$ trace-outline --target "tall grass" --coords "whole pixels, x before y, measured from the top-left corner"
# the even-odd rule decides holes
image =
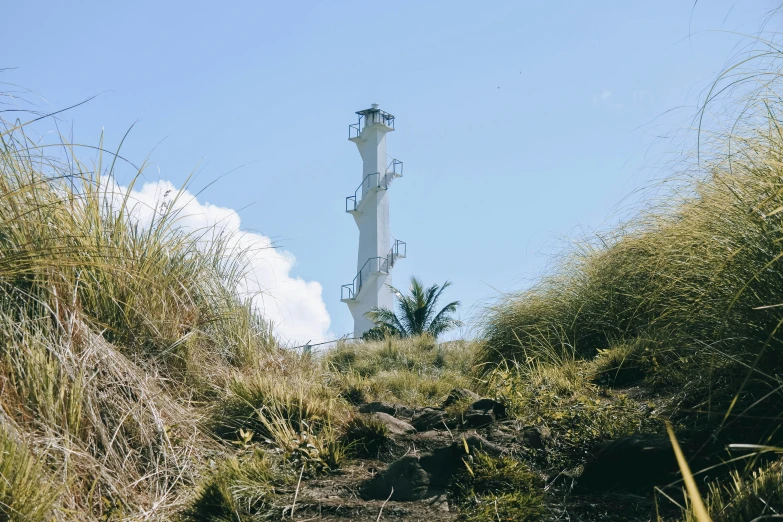
[[[77,148],[62,144],[71,162],[47,155],[48,148],[29,138],[24,125],[0,122],[0,365],[0,394],[2,505],[21,514],[11,520],[115,519],[166,519],[187,503],[187,491],[199,481],[206,456],[220,451],[220,447],[204,429],[208,422],[198,403],[220,396],[233,373],[262,369],[277,348],[269,326],[241,293],[245,268],[243,253],[235,248],[236,240],[217,229],[186,231],[179,226],[178,204],[168,204],[155,209],[140,209],[131,196],[134,182],[122,191],[114,180],[116,153],[105,164],[101,155],[90,166],[76,159]]]
[[[41,457],[33,454],[31,447],[17,439],[19,434],[13,435],[6,426],[0,426],[0,521],[21,520],[36,522],[49,520],[58,494],[58,489],[47,475],[45,463]]]
[[[744,390],[750,403],[778,386],[763,369],[778,369],[783,362],[783,347],[779,330],[783,317],[783,274],[781,238],[783,227],[783,131],[778,122],[778,105],[766,105],[766,123],[745,137],[732,136],[721,143],[729,148],[721,160],[701,164],[703,176],[665,206],[646,213],[633,222],[595,241],[588,241],[553,273],[529,290],[498,302],[486,323],[487,345],[481,356],[482,362],[499,362],[503,360],[551,359],[551,353],[573,353],[586,360],[598,356],[611,359],[611,351],[622,350],[618,372],[630,369],[650,384],[662,387],[686,387],[705,401],[699,408],[708,409],[720,420],[735,395]]]
[[[178,193],[171,202],[154,209],[140,209],[150,216],[148,223],[138,222],[139,204],[131,198],[134,181],[122,192],[113,180],[114,164],[104,165],[100,157],[91,167],[75,160],[67,166],[47,157],[20,131],[2,134],[0,190],[0,275],[7,298],[27,301],[52,313],[77,312],[110,341],[141,356],[177,358],[199,337],[224,350],[223,357],[231,363],[246,357],[253,349],[269,343],[267,325],[258,322],[248,305],[236,297],[244,274],[241,253],[231,252],[231,238],[213,229],[184,232],[178,225]],[[237,337],[238,330],[254,335]]]
[[[652,206],[627,223],[579,243],[552,272],[528,290],[501,299],[490,309],[484,325],[487,341],[478,359],[488,381],[503,384],[506,369],[514,368],[510,389],[519,389],[530,383],[546,391],[542,377],[558,376],[565,390],[574,363],[585,379],[585,388],[596,384],[618,387],[640,385],[663,406],[654,411],[675,419],[683,434],[710,433],[712,441],[772,444],[780,440],[781,370],[783,366],[783,155],[783,103],[780,98],[783,58],[775,34],[770,41],[759,39],[709,89],[695,121],[698,140],[692,159],[685,159],[670,175],[674,178],[687,174],[665,201]],[[776,505],[781,481],[778,464],[755,471],[730,466],[712,471],[711,477],[724,477],[711,485],[707,507],[715,520],[746,520],[769,512]],[[771,496],[770,508],[763,508],[752,499],[755,494]],[[545,415],[562,415],[562,407],[549,401]],[[623,412],[617,422],[633,418]],[[700,494],[692,484],[691,499]],[[709,445],[699,443],[697,454]],[[522,406],[534,399],[518,399]],[[726,482],[728,469],[734,478]]]

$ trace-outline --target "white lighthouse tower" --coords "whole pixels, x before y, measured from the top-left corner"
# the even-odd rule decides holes
[[[346,198],[346,212],[352,214],[359,229],[359,243],[356,275],[352,282],[341,287],[342,301],[347,303],[354,319],[354,336],[359,337],[375,325],[364,315],[374,307],[393,308],[394,301],[392,293],[388,286],[391,282],[391,269],[399,258],[404,258],[406,254],[406,244],[396,239],[392,245],[389,227],[389,206],[388,189],[394,179],[402,176],[402,162],[395,159],[388,160],[386,150],[386,134],[394,130],[394,116],[378,108],[378,104],[372,104],[371,108],[357,112],[358,123],[349,125],[349,140],[356,144],[363,161],[361,182],[354,194]]]

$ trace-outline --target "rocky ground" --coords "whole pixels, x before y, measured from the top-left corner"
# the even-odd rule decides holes
[[[456,476],[470,468],[474,454],[481,453],[495,457],[510,456],[523,460],[540,475],[547,513],[536,520],[655,520],[656,507],[651,493],[653,484],[676,480],[677,466],[668,440],[655,436],[637,436],[603,443],[586,456],[584,467],[554,473],[546,469],[547,452],[553,437],[547,428],[521,425],[518,421],[507,418],[504,405],[491,399],[481,397],[466,389],[454,389],[440,408],[417,408],[385,402],[364,403],[357,407],[359,415],[385,426],[386,437],[361,458],[357,458],[336,474],[304,481],[299,486],[291,518],[298,520],[390,520],[423,521],[474,520],[460,511],[453,498],[453,483]],[[508,520],[497,515],[496,520]]]

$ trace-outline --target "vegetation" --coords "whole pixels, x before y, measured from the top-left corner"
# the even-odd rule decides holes
[[[211,432],[210,405],[230,402],[245,381],[251,383],[259,371],[270,377],[282,373],[283,362],[300,363],[278,349],[267,324],[240,295],[244,266],[244,254],[235,250],[231,237],[213,230],[214,242],[202,241],[203,230],[188,233],[177,227],[177,204],[152,209],[146,222],[139,221],[140,210],[134,201],[116,187],[113,177],[117,156],[106,166],[99,155],[94,165],[83,165],[66,145],[71,162],[45,156],[45,148],[26,136],[24,125],[5,123],[0,135],[0,336],[3,348],[0,352],[0,417],[3,429],[0,441],[0,511],[10,520],[63,520],[78,512],[86,519],[169,518],[188,502],[189,493],[203,478],[202,462],[231,455],[220,439],[229,432],[223,429]],[[318,457],[332,465],[339,450],[329,449]],[[291,390],[276,395],[294,401],[296,384],[288,380]],[[282,447],[281,438],[274,437],[275,447]]]
[[[58,492],[53,480],[47,476],[44,461],[32,454],[29,446],[15,439],[13,435],[7,431],[7,427],[3,426],[0,431],[0,520],[13,520],[19,518],[26,520],[37,521],[49,520]]]
[[[485,322],[485,342],[478,360],[486,382],[502,391],[519,417],[531,422],[534,415],[559,435],[556,468],[578,465],[580,452],[599,441],[636,433],[661,432],[662,418],[672,419],[682,436],[700,440],[691,447],[700,456],[695,465],[708,468],[707,506],[713,520],[748,520],[775,512],[781,477],[777,460],[759,469],[756,458],[727,458],[723,447],[736,442],[773,446],[780,443],[780,370],[783,366],[781,336],[783,294],[780,238],[783,227],[783,174],[780,159],[783,152],[778,71],[741,70],[751,59],[727,70],[710,91],[702,123],[722,92],[731,94],[727,107],[738,107],[739,118],[726,125],[730,134],[702,127],[694,177],[679,185],[675,197],[642,213],[637,219],[577,246],[554,271],[529,290],[503,298],[492,307]],[[779,51],[767,49],[758,54],[778,66]],[[703,521],[689,509],[686,518]]]
[[[389,441],[387,426],[373,417],[357,416],[347,423],[345,427],[345,438],[353,455],[359,457],[372,458],[377,457]]]
[[[455,499],[460,508],[459,520],[482,522],[498,521],[507,522],[542,520],[546,512],[543,502],[542,484],[539,478],[521,462],[509,457],[494,458],[480,452],[465,459],[465,468],[456,477],[452,486]]]
[[[437,312],[437,303],[443,291],[452,284],[447,281],[441,286],[436,284],[426,289],[418,278],[412,276],[410,287],[410,295],[403,295],[395,288],[391,288],[396,297],[398,313],[386,308],[375,308],[366,314],[377,326],[364,335],[365,340],[378,340],[392,335],[404,338],[427,334],[436,339],[443,333],[454,328],[461,323],[452,317],[459,305],[459,301],[451,302]]]
[[[351,491],[404,445],[400,468],[422,481],[405,494],[448,492],[453,516],[462,520],[542,520],[586,512],[585,519],[626,520],[631,516],[704,522],[692,505],[702,496],[711,520],[731,522],[778,516],[783,508],[780,419],[783,306],[783,134],[777,70],[745,99],[730,135],[703,131],[694,174],[673,197],[612,232],[584,241],[532,289],[505,296],[485,312],[481,339],[438,342],[439,335],[456,326],[457,301],[437,309],[447,283],[426,288],[414,277],[407,297],[397,292],[397,312],[378,308],[369,314],[376,326],[363,341],[340,342],[326,353],[297,353],[277,345],[270,326],[243,295],[245,260],[234,239],[218,230],[186,232],[177,226],[177,199],[156,209],[142,209],[113,181],[119,154],[84,165],[66,143],[68,161],[47,156],[23,124],[3,122],[0,139],[0,520],[256,520],[292,518],[298,505],[328,509],[337,492]],[[679,478],[665,474],[641,481],[651,470],[618,471],[617,482],[643,484],[637,492],[590,493],[575,486],[611,441],[661,440],[668,421],[682,444]],[[381,401],[383,409],[406,409],[405,423],[423,411],[437,418],[416,440],[393,434],[382,415],[358,415],[355,407]],[[453,471],[446,484],[431,484],[425,465]],[[744,80],[732,71],[715,86],[741,89]],[[491,454],[468,446],[470,437],[498,450]],[[460,388],[459,399],[441,408],[453,389]],[[444,421],[459,418],[458,428]]]
[[[395,338],[358,344],[340,343],[325,356],[325,363],[330,372],[330,384],[347,401],[356,404],[375,401],[387,401],[413,406],[437,406],[453,388],[474,388],[479,382],[471,375],[477,343],[464,341],[457,341],[439,344],[429,335],[419,337],[399,339]]]
[[[189,522],[211,522],[221,520],[263,520],[282,513],[284,506],[280,505],[278,494],[287,492],[293,478],[272,459],[260,452],[255,452],[242,458],[228,457],[211,475],[199,489],[196,499],[183,513],[183,520]]]
[[[709,503],[708,508],[713,522],[741,522],[762,517],[770,517],[780,513],[783,508],[783,480],[781,480],[781,462],[777,461],[744,474],[735,470],[727,481],[710,483],[709,492]],[[700,522],[689,505],[685,520],[689,522]]]

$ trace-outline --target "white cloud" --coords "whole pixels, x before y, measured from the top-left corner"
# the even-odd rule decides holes
[[[306,281],[290,274],[296,261],[294,254],[275,247],[269,237],[241,229],[241,219],[235,210],[200,201],[191,193],[184,190],[174,202],[179,190],[169,181],[162,181],[144,183],[141,189],[132,191],[129,200],[133,219],[138,220],[141,225],[149,225],[162,205],[173,205],[179,217],[178,224],[187,230],[207,230],[213,227],[230,235],[232,246],[246,252],[249,269],[244,291],[254,296],[254,302],[260,312],[274,323],[276,335],[284,341],[300,345],[311,339],[314,343],[330,338],[329,326],[331,321],[322,297],[322,285],[315,281]],[[109,193],[124,194],[128,190],[113,183]]]

